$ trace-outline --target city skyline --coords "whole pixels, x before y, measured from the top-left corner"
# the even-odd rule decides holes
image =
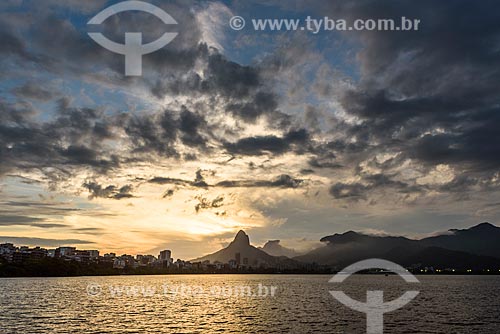
[[[500,227],[486,222],[465,229],[453,229],[444,234],[416,240],[392,236],[375,236],[350,231],[340,234],[329,235],[321,239],[323,245],[308,252],[303,253],[281,246],[278,240],[269,241],[262,247],[256,247],[251,244],[249,236],[242,230],[238,231],[232,242],[220,250],[194,259],[173,259],[171,250],[165,249],[159,252],[158,256],[147,254],[129,254],[101,253],[97,250],[82,250],[70,246],[53,249],[18,247],[11,244],[0,244],[0,277],[41,276],[63,276],[135,274],[147,275],[179,273],[323,273],[337,272],[352,262],[361,261],[368,257],[388,259],[402,264],[406,270],[421,274],[475,274],[498,275],[500,271],[500,247],[497,242],[500,235]]]

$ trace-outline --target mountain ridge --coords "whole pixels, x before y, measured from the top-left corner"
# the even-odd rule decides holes
[[[500,269],[500,228],[490,223],[482,223],[466,229],[449,229],[448,233],[420,239],[411,239],[401,236],[377,236],[351,231],[326,236],[320,239],[325,245],[301,255],[288,257],[283,255],[285,251],[294,251],[280,245],[280,240],[270,240],[262,247],[257,248],[251,245],[249,236],[242,230],[237,233],[233,241],[226,247],[216,252],[192,260],[192,262],[201,262],[205,261],[227,263],[232,260],[236,266],[251,267],[297,267],[310,264],[325,266],[338,269],[364,259],[373,258],[383,258],[408,267],[435,266],[462,269],[488,267]]]
[[[363,259],[377,257],[384,258],[408,265],[412,262],[433,262],[443,264],[444,259],[448,259],[456,265],[459,261],[451,260],[455,256],[469,259],[463,263],[469,267],[478,262],[490,264],[496,261],[500,263],[500,228],[492,224],[485,222],[466,229],[458,229],[448,230],[449,233],[420,239],[411,239],[399,236],[376,236],[350,231],[340,234],[338,233],[320,238],[326,245],[303,255],[293,258],[299,261],[334,266],[341,266],[350,264]],[[435,262],[429,255],[429,250],[433,250],[435,254]]]

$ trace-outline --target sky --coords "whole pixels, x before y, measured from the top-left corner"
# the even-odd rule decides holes
[[[113,15],[97,28],[86,23],[104,8],[120,1],[92,0],[2,0],[0,8],[0,241],[51,248],[66,245],[121,254],[157,254],[160,249],[171,249],[175,258],[191,259],[222,248],[243,228],[250,236],[252,244],[261,245],[270,239],[280,239],[282,244],[303,251],[317,246],[322,236],[353,230],[365,233],[417,237],[484,222],[498,223],[500,214],[500,96],[500,11],[495,1],[272,1],[148,1],[170,14],[179,24],[167,25],[148,13],[130,12]],[[268,18],[303,19],[307,17],[351,20],[407,17],[420,20],[419,31],[254,31],[250,19]],[[144,41],[153,41],[166,32],[178,32],[174,40],[160,50],[142,57],[142,76],[124,76],[124,56],[104,49],[87,35],[94,28],[110,39],[123,44],[125,32],[142,32]],[[248,22],[242,30],[231,30],[229,20],[237,14]]]

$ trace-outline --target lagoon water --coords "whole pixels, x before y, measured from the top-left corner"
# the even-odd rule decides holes
[[[18,278],[0,279],[0,333],[247,333],[366,333],[365,315],[349,309],[338,302],[329,294],[329,290],[342,290],[355,299],[366,300],[366,290],[383,290],[385,300],[392,300],[407,290],[419,290],[420,294],[407,306],[385,315],[384,320],[384,333],[482,333],[495,334],[500,332],[500,276],[419,276],[420,284],[408,284],[397,276],[363,275],[352,276],[342,284],[328,283],[330,276],[324,275],[172,275],[168,276],[123,276],[101,277],[45,278]]]

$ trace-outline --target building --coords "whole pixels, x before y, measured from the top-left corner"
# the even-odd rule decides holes
[[[65,257],[73,260],[79,262],[86,263],[90,262],[91,258],[90,256],[90,252],[85,250],[74,250],[71,255],[69,255],[65,256]]]
[[[147,266],[152,264],[157,260],[155,256],[151,255],[137,255],[136,258],[137,263],[138,261],[139,266]]]
[[[3,243],[5,244],[0,244],[0,257],[3,257],[6,261],[11,262],[12,262],[13,253],[16,251],[17,247],[16,247],[11,243]]]
[[[73,255],[76,250],[76,247],[60,247],[55,249],[55,257],[58,258],[67,257]]]
[[[45,249],[37,246],[37,247],[30,249],[28,249],[29,254],[30,252],[30,257],[33,259],[39,259],[47,257],[48,253],[49,252]]]
[[[29,247],[23,246],[22,246],[13,253],[12,254],[12,259],[11,261],[16,263],[20,263],[24,262],[28,260],[39,260],[46,257],[48,253],[47,250],[39,247],[37,247],[30,249]]]
[[[173,259],[171,256],[171,251],[169,250],[162,250],[164,251],[160,251],[160,253],[158,259],[162,264],[166,264],[168,266],[172,264],[173,263]]]
[[[117,269],[121,269],[125,268],[126,264],[126,263],[125,259],[119,258],[115,258],[113,262],[113,268]]]
[[[241,263],[241,255],[238,251],[238,253],[235,253],[235,260],[237,265],[240,265]]]
[[[238,268],[238,266],[236,260],[232,259],[231,260],[230,259],[228,263],[230,268],[230,269],[234,269]]]
[[[99,251],[97,250],[87,250],[87,251],[89,254],[90,260],[94,261],[98,260],[99,256]]]

